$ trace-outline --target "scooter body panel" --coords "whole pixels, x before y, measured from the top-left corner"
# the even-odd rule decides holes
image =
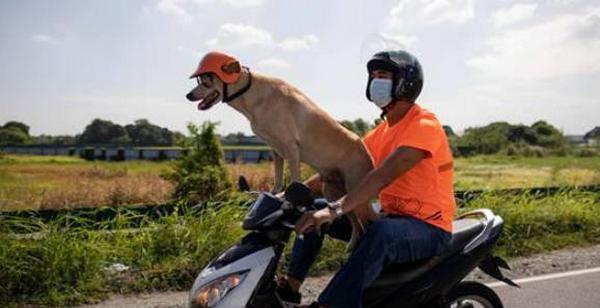
[[[462,252],[450,257],[445,258],[442,262],[423,275],[402,285],[394,287],[390,290],[387,297],[379,298],[370,302],[364,303],[364,307],[391,308],[397,307],[401,304],[404,307],[419,307],[441,298],[448,292],[479,264],[489,253],[498,238],[494,237],[482,243],[467,253]]]
[[[273,246],[265,246],[260,250],[256,242],[250,242],[242,240],[242,242],[228,250],[208,265],[199,275],[196,279],[189,295],[189,302],[191,303],[195,291],[219,279],[235,273],[246,273],[245,277],[241,283],[227,294],[215,307],[245,307],[248,302],[251,298],[257,286],[264,275],[273,259],[277,257]],[[223,260],[228,260],[227,264],[223,264]],[[247,255],[240,255],[245,253]]]

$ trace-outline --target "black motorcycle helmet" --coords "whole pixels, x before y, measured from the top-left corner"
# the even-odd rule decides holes
[[[393,102],[402,99],[413,103],[419,95],[423,86],[423,75],[422,68],[416,57],[403,50],[396,51],[384,51],[376,53],[367,63],[367,68],[369,75],[366,91],[367,98],[371,101],[369,88],[373,78],[371,77],[370,73],[375,70],[383,70],[392,72],[394,74],[393,81],[392,94]]]

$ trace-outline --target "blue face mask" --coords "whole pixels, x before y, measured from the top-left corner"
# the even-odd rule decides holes
[[[389,104],[392,100],[392,91],[393,81],[390,79],[376,78],[371,81],[369,88],[370,98],[378,107],[382,108]]]

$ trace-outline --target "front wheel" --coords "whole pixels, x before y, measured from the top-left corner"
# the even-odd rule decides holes
[[[490,288],[480,283],[466,281],[468,282],[462,282],[455,286],[446,296],[447,303],[446,307],[453,308],[503,308],[503,304],[497,294]]]

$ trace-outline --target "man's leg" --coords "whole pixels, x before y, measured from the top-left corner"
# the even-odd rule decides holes
[[[288,282],[294,291],[298,291],[302,283],[308,274],[310,268],[316,259],[321,249],[324,238],[323,236],[319,236],[316,232],[311,232],[311,233],[304,235],[302,239],[297,237],[294,243],[291,254],[287,273]],[[332,223],[328,229],[326,234],[334,238],[345,241],[347,242],[350,238],[352,230],[351,224],[347,218],[344,216]]]
[[[336,308],[342,308],[362,307],[363,291],[368,285],[376,279],[385,265],[393,263],[405,263],[430,257],[440,253],[444,250],[450,237],[448,233],[417,219],[406,217],[382,218],[369,226],[352,254],[330,282],[319,298],[319,303],[327,307]]]
[[[290,287],[293,292],[298,292],[309,270],[319,253],[322,246],[323,238],[314,233],[306,234],[303,239],[296,238],[291,254],[290,263],[284,282]],[[325,199],[329,202],[337,200],[343,196],[346,192],[343,181],[340,174],[335,173],[331,174],[321,175],[321,191]],[[343,240],[348,242],[352,234],[352,228],[350,222],[345,216],[332,223],[327,233],[331,237]],[[315,208],[320,209],[327,205],[323,202],[315,202]]]

